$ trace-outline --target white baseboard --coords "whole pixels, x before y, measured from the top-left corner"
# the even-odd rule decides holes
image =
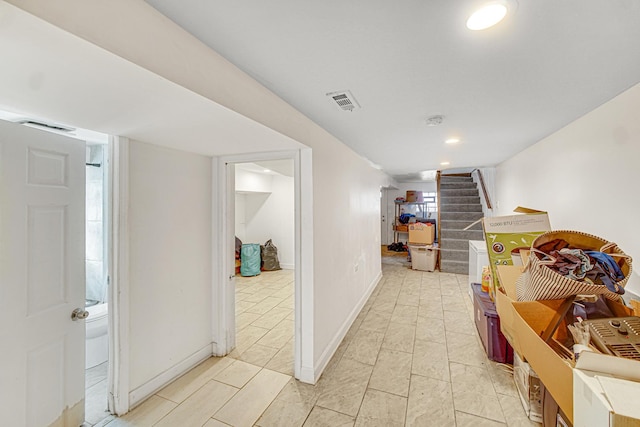
[[[288,264],[280,263],[280,265],[281,269],[288,270],[294,270],[295,268],[295,264]]]
[[[313,382],[303,380],[302,377],[304,373],[302,371],[300,381],[307,382],[314,384],[320,376],[333,356],[338,347],[346,335],[349,329],[364,306],[370,297],[372,293],[382,278],[382,272],[381,271],[371,283],[369,287],[358,303],[354,308],[322,354],[317,362],[313,373],[306,373],[306,376],[313,374]]]
[[[212,345],[210,343],[182,361],[155,377],[151,380],[129,392],[129,408],[131,409],[154,393],[191,369],[212,355]]]

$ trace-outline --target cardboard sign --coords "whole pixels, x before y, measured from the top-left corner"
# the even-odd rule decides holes
[[[482,221],[494,288],[499,286],[496,268],[497,265],[522,265],[521,250],[529,250],[533,241],[540,235],[551,230],[547,212],[518,207],[515,211],[525,213],[516,215],[496,217],[485,217]]]

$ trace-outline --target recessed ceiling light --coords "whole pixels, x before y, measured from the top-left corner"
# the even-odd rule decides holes
[[[467,28],[471,30],[483,30],[493,26],[500,22],[506,15],[509,9],[506,1],[497,0],[486,3],[479,9],[474,12],[468,19],[466,23]]]
[[[272,171],[268,169],[264,169],[263,172],[265,173],[269,173]]]
[[[446,161],[445,162],[441,162],[440,164],[441,166],[445,166],[450,165],[450,162]]]
[[[450,138],[444,141],[446,142],[444,143],[449,144],[454,144],[460,142],[460,139],[456,138]]]

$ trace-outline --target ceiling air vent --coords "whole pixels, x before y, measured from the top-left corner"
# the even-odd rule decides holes
[[[360,106],[353,96],[350,91],[346,90],[344,91],[332,92],[325,94],[328,96],[334,101],[341,110],[348,111],[352,111],[356,109],[360,108]]]
[[[47,123],[33,120],[29,119],[21,120],[17,121],[17,123],[27,126],[57,132],[70,133],[76,130],[73,128],[64,126],[59,124]]]

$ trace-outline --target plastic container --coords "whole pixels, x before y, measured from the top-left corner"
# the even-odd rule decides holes
[[[480,284],[473,283],[472,286],[474,297],[474,316],[477,329],[486,352],[489,359],[501,363],[513,364],[513,349],[505,338],[500,329],[500,321],[494,304],[486,293],[482,292]]]
[[[436,250],[433,245],[417,245],[409,244],[409,248],[411,260],[411,268],[414,270],[426,271],[431,272],[435,270],[436,258]]]

